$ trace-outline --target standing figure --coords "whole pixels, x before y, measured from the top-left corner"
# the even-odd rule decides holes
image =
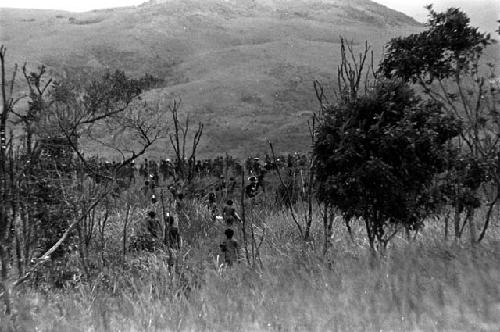
[[[247,196],[247,197],[252,198],[256,196],[257,194],[258,189],[258,185],[257,178],[254,176],[250,176],[252,177],[249,177],[250,184],[248,184],[245,188],[245,192]]]
[[[179,232],[178,224],[178,220],[171,215],[167,212],[166,216],[165,217],[165,227],[166,233],[164,239],[164,243],[169,245],[170,248],[173,249],[179,250],[181,246],[181,240]]]
[[[141,164],[141,168],[143,171],[143,177],[147,178],[149,174],[149,164],[148,159],[145,159],[142,165]]]
[[[265,186],[264,179],[266,172],[266,170],[264,169],[262,169],[258,176],[257,181],[256,189],[257,193],[260,187],[262,190],[262,192],[265,192]]]
[[[232,200],[228,200],[225,205],[222,212],[224,221],[228,227],[234,227],[232,226],[236,223],[234,222],[240,222],[241,220],[235,209],[233,205],[233,201]]]
[[[236,262],[240,262],[240,252],[239,245],[237,241],[233,239],[234,231],[229,228],[225,230],[226,239],[222,242],[220,246],[221,250],[224,255],[225,262],[228,266],[232,266]]]
[[[129,181],[129,184],[134,183],[135,183],[135,175],[136,169],[135,164],[135,160],[132,160],[128,168],[128,172],[127,173]]]
[[[132,247],[138,250],[142,250],[153,251],[158,248],[161,244],[161,239],[163,231],[159,222],[156,218],[156,213],[153,211],[149,211],[146,218],[143,223],[141,223],[135,238],[132,242]]]
[[[258,157],[255,157],[253,163],[252,170],[253,168],[253,173],[257,175],[260,174],[261,169],[260,160]]]
[[[183,228],[185,226],[189,227],[188,223],[189,221],[188,216],[187,218],[185,207],[185,203],[183,200],[184,196],[183,193],[178,193],[174,202],[174,216],[179,224],[183,224]]]
[[[234,193],[236,186],[236,181],[234,177],[230,177],[229,179],[228,188],[228,195],[232,196]]]
[[[248,173],[252,173],[253,171],[253,167],[252,167],[253,165],[251,157],[249,156],[245,161],[245,167]]]
[[[211,192],[208,194],[207,207],[210,213],[212,221],[213,220],[215,220],[217,211],[216,196],[214,192]]]
[[[161,238],[161,227],[159,222],[154,211],[148,211],[148,216],[146,220],[146,224],[148,232],[152,239],[157,240]]]

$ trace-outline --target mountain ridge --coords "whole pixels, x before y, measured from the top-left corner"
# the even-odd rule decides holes
[[[166,80],[166,86],[147,93],[147,98],[167,101],[176,95],[183,99],[184,111],[194,119],[206,122],[205,136],[200,151],[203,156],[226,152],[240,156],[267,150],[266,139],[274,141],[279,150],[304,151],[310,148],[306,114],[318,108],[311,82],[316,79],[324,82],[327,87],[333,82],[339,60],[339,35],[361,47],[367,39],[372,45],[376,57],[382,54],[384,44],[392,37],[421,30],[421,25],[411,18],[368,0],[345,1],[263,0],[250,1],[196,0],[165,0],[160,3],[156,0],[136,7],[124,7],[80,13],[0,9],[1,27],[0,42],[9,48],[10,63],[27,61],[34,66],[39,62],[48,65],[54,74],[75,72],[75,70],[94,71],[121,69],[133,76],[139,76],[147,72]],[[159,155],[164,146],[153,151]]]

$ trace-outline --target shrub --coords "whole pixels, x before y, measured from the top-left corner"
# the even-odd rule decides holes
[[[344,99],[340,103],[327,108],[318,127],[314,150],[317,161],[317,179],[319,186],[319,198],[339,208],[348,219],[356,217],[364,220],[372,249],[376,241],[385,246],[401,225],[413,228],[432,212],[430,189],[434,177],[445,170],[447,156],[452,152],[448,150],[448,142],[459,134],[460,126],[454,117],[445,113],[439,104],[422,100],[403,82],[396,80],[380,80],[365,95]],[[394,233],[386,234],[388,225],[394,225]]]

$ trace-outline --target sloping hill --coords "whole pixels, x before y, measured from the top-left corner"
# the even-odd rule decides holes
[[[339,35],[361,45],[366,39],[373,45],[376,55],[381,54],[383,45],[393,36],[417,31],[420,27],[413,19],[368,0],[154,0],[140,6],[94,11],[80,14],[56,11],[2,9],[0,13],[0,42],[9,48],[9,60],[19,62],[44,63],[56,72],[63,73],[65,69],[87,70],[120,68],[135,76],[148,72],[165,79],[167,83],[165,87],[148,93],[149,98],[160,98],[167,100],[173,96],[182,96],[185,111],[206,124],[206,134],[202,149],[203,154],[221,153],[244,154],[266,150],[265,138],[273,140],[280,150],[303,151],[309,148],[306,111],[317,109],[312,83],[314,79],[332,83],[339,57]]]

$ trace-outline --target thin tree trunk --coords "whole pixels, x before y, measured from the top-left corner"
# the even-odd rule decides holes
[[[248,248],[247,242],[246,227],[245,208],[245,204],[244,200],[245,196],[245,174],[244,170],[242,170],[241,177],[241,210],[242,230],[245,253],[248,264],[250,264],[250,262]]]
[[[126,252],[127,230],[130,210],[130,204],[128,204],[127,207],[126,215],[123,228],[122,243],[122,258],[123,262],[125,262]],[[165,226],[164,229],[164,243],[166,243],[165,239],[168,235],[166,232]],[[163,224],[166,225],[164,211],[163,212],[163,220],[164,220]],[[162,205],[163,208],[163,192],[161,195]]]
[[[444,233],[444,237],[445,241],[448,241],[449,235],[449,213],[446,213],[444,221],[445,225]]]
[[[31,214],[20,204],[20,212],[22,224],[23,249],[23,270],[27,267],[30,259],[31,245],[31,228],[32,223],[30,222],[30,218]]]
[[[0,261],[2,265],[1,273],[2,279],[3,296],[5,308],[5,313],[9,316],[11,312],[10,295],[10,289],[8,281],[8,260],[6,256],[6,251],[3,245],[4,244],[0,244]]]
[[[329,239],[328,220],[328,204],[324,202],[323,217],[324,237],[323,251],[323,255],[325,255],[327,253],[328,249]]]
[[[455,206],[454,209],[454,225],[455,241],[458,242],[460,238],[460,214],[458,206]]]
[[[493,209],[496,204],[496,203],[500,197],[500,189],[495,198],[495,200],[490,203],[488,209],[485,222],[482,230],[477,241],[478,242],[482,241],[489,226],[489,224],[493,210]]]
[[[84,233],[82,230],[80,223],[76,225],[79,242],[79,255],[81,263],[82,266],[85,274],[85,276],[88,280],[89,274],[89,272],[87,263],[86,248],[84,237]]]
[[[225,196],[225,200],[229,199],[228,198],[228,183],[229,185],[228,178],[228,167],[229,169],[228,160],[228,155],[226,152],[226,160],[225,164],[224,179],[225,184],[224,186]]]
[[[253,223],[252,219],[250,219],[251,241],[251,245],[252,261],[252,267],[255,267],[256,257],[256,245],[255,236],[254,232]]]
[[[314,178],[313,164],[311,161],[311,165],[309,169],[309,179],[307,196],[308,198],[308,217],[306,225],[305,233],[304,238],[306,241],[309,240],[310,236],[310,231],[312,223],[312,215],[313,211],[312,206],[312,185]]]
[[[373,229],[372,228],[372,222],[370,222],[368,218],[364,217],[365,221],[365,225],[367,233],[369,240],[370,247],[372,251],[375,251],[374,243],[375,237],[375,233],[374,235],[375,230]]]
[[[467,217],[469,221],[469,231],[471,244],[475,244],[477,236],[476,231],[476,226],[474,218],[475,212],[474,214],[475,210],[472,208],[470,208],[467,214]]]
[[[101,240],[101,258],[102,266],[103,268],[106,264],[105,258],[104,254],[106,245],[105,238],[105,229],[109,215],[109,208],[107,204],[106,203],[106,208],[104,218],[99,220],[99,229]]]
[[[13,228],[15,244],[16,255],[16,263],[19,277],[24,273],[23,270],[23,265],[24,267],[23,260],[23,255],[22,250],[23,246],[22,239],[22,235],[19,231],[20,226],[21,222],[21,219],[19,215],[17,215],[15,220],[16,220]]]

